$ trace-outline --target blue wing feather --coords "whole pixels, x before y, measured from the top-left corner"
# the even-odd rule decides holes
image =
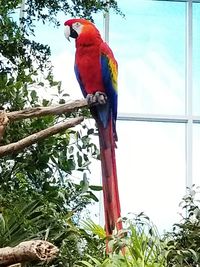
[[[117,118],[117,108],[118,96],[115,88],[113,82],[111,69],[109,65],[109,57],[104,54],[102,54],[101,57],[101,66],[102,74],[104,85],[106,91],[105,92],[108,98],[112,115],[114,129],[116,132],[115,127],[115,122]]]
[[[75,63],[74,68],[75,74],[80,87],[83,95],[86,99],[87,94],[81,79],[79,71],[77,66]]]

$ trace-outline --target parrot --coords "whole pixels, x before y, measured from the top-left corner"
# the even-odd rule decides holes
[[[106,236],[112,236],[114,229],[122,230],[122,226],[120,202],[118,186],[116,159],[115,153],[116,143],[118,139],[116,129],[117,112],[118,92],[117,86],[118,64],[111,49],[107,43],[103,41],[99,31],[91,21],[81,18],[75,18],[65,21],[64,26],[64,33],[66,38],[70,41],[70,37],[75,39],[75,44],[76,48],[74,69],[76,77],[83,95],[89,105],[91,114],[95,120],[98,130],[100,149],[100,155],[102,175],[103,200],[104,204],[105,226]]]

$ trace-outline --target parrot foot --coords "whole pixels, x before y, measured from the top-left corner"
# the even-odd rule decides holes
[[[86,98],[88,105],[91,105],[97,103],[102,104],[106,104],[107,98],[106,94],[102,92],[98,91],[94,94],[88,94],[86,97]]]
[[[90,105],[91,105],[95,103],[96,102],[96,98],[95,95],[91,94],[87,94],[86,99],[86,100],[89,106]]]
[[[107,99],[107,95],[105,93],[101,92],[96,91],[98,92],[95,93],[96,101],[100,104],[106,104]]]

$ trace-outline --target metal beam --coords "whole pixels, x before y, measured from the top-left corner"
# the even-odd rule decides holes
[[[139,121],[156,122],[163,122],[180,123],[187,123],[188,121],[187,117],[186,116],[170,115],[172,116],[165,115],[155,114],[138,114],[124,113],[120,113],[118,116],[118,120],[127,121]]]
[[[171,2],[189,2],[189,0],[149,0],[152,1],[158,1]],[[200,3],[200,0],[193,0],[193,3]]]
[[[193,105],[193,97],[192,70],[192,39],[193,35],[192,14],[192,0],[188,0],[187,4],[186,17],[186,115],[188,118],[188,122],[186,125],[186,141],[185,139],[186,145],[186,186],[187,188],[191,188],[193,183],[193,163],[192,165],[193,159],[193,116],[192,118],[193,109],[192,111]]]
[[[108,45],[109,41],[109,21],[110,23],[109,11],[108,11],[104,13],[103,16],[103,20],[104,36],[104,40]]]
[[[120,121],[138,121],[155,122],[159,122],[178,123],[188,123],[189,119],[189,117],[185,115],[186,116],[176,115],[171,115],[153,114],[149,114],[127,113],[119,113],[117,119]],[[193,123],[200,124],[200,116],[192,116],[192,118],[191,118]]]

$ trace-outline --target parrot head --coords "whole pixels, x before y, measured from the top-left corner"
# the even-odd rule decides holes
[[[70,41],[70,37],[76,39],[80,36],[88,38],[90,36],[88,35],[95,34],[99,33],[94,24],[91,22],[87,20],[83,19],[79,18],[81,19],[73,19],[67,20],[64,24],[65,28],[64,33],[65,33],[65,37]]]

